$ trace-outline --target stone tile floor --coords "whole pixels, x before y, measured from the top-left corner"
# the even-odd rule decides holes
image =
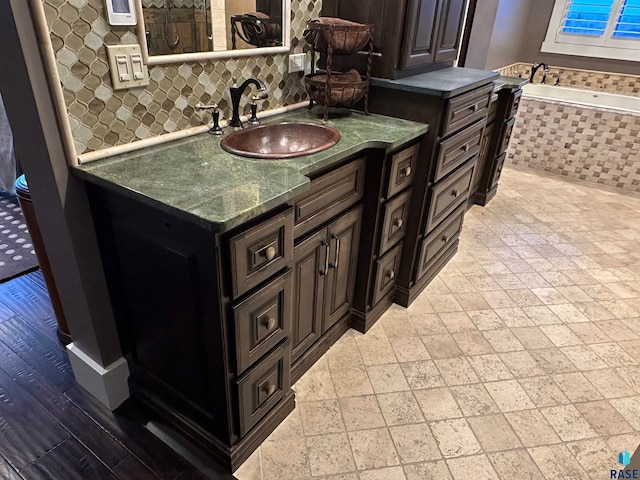
[[[633,453],[640,441],[640,198],[506,168],[496,198],[485,208],[474,206],[467,214],[458,253],[408,310],[394,305],[366,335],[350,331],[296,383],[297,408],[237,472],[239,480],[371,480],[599,479],[610,478],[609,470],[617,468],[617,452],[625,449]]]

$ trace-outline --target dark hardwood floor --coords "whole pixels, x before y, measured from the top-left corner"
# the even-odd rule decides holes
[[[56,338],[56,322],[40,270],[0,284],[0,479],[53,479],[57,480],[124,479],[204,480],[208,478],[233,480],[232,476],[225,474],[215,465],[206,464],[206,475],[146,429],[143,424],[147,419],[133,401],[129,401],[114,413],[105,408],[75,383],[66,351]]]

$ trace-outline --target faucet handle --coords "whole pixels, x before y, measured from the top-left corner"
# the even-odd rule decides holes
[[[219,108],[218,104],[217,103],[209,104],[203,104],[202,102],[198,102],[195,107],[196,109],[201,110],[207,110],[211,109],[215,112],[217,112]]]
[[[259,100],[263,100],[267,98],[268,98],[268,93],[264,90],[266,90],[266,88],[262,88],[258,91],[261,92],[257,94],[252,96],[251,98],[254,103]]]
[[[238,77],[234,76],[232,78],[233,85],[232,83],[232,88],[236,88],[238,87],[237,82],[237,78]]]

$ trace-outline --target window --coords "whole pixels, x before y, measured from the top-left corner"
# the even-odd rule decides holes
[[[638,61],[640,57],[640,0],[556,0],[546,37],[541,50],[544,52]]]

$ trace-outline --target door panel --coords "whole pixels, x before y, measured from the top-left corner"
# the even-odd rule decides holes
[[[294,247],[294,307],[292,331],[292,362],[300,357],[321,335],[324,286],[326,275],[325,266],[328,260],[328,244],[326,240],[326,229],[322,229]]]
[[[435,53],[437,46],[437,28],[439,21],[439,12],[441,8],[442,0],[408,0],[405,24],[405,32],[402,46],[401,63],[400,67],[405,68],[416,67],[434,62]]]
[[[330,240],[329,257],[329,272],[326,279],[325,306],[323,325],[323,332],[326,331],[348,312],[351,306],[355,285],[358,246],[360,231],[361,206],[344,215],[328,226],[328,236]]]
[[[457,58],[466,0],[448,0],[443,2],[442,9],[439,21],[439,31],[436,50],[435,48],[435,62],[453,61]]]

